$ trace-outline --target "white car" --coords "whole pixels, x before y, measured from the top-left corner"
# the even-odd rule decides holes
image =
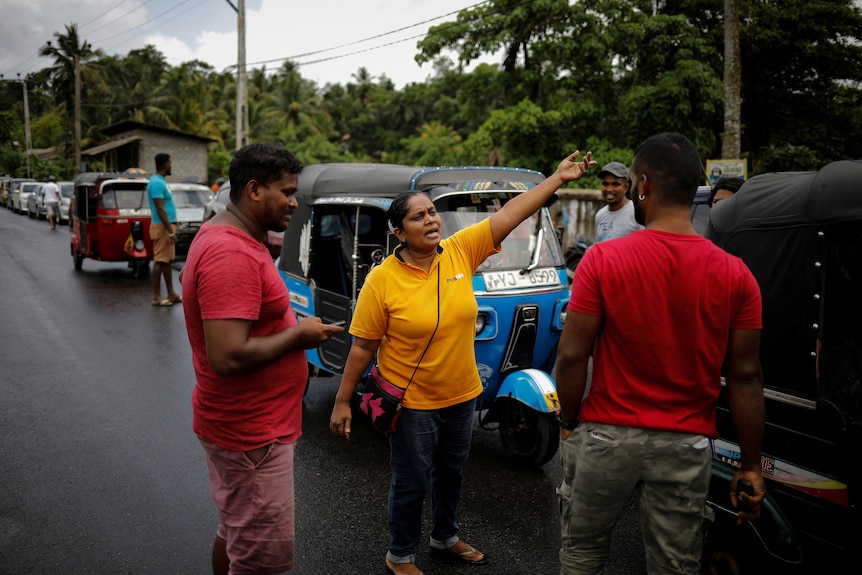
[[[44,184],[40,182],[23,182],[17,192],[13,194],[13,201],[12,205],[13,211],[22,214],[29,214],[28,201],[30,195],[38,191],[38,190]]]
[[[227,204],[230,200],[229,196],[230,192],[230,182],[225,182],[219,189],[206,206],[204,214],[204,221],[208,220],[225,209]]]
[[[67,223],[71,226],[71,221],[69,213],[70,211],[70,203],[74,188],[74,181],[62,181],[57,183],[61,190],[60,213],[60,223]]]
[[[205,185],[192,183],[168,183],[177,211],[177,236],[176,255],[178,259],[184,258],[193,239],[204,221],[204,209],[213,196],[211,189]]]

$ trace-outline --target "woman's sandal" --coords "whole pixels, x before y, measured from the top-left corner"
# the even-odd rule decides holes
[[[401,563],[397,564],[393,563],[388,559],[386,559],[386,570],[388,575],[423,575],[425,574],[412,563]],[[408,566],[412,567],[407,571],[401,571],[396,569],[402,569]]]
[[[473,565],[484,565],[488,563],[488,559],[484,554],[473,547],[465,543],[466,549],[463,551],[455,551],[454,547],[458,546],[458,542],[451,547],[442,549],[440,548],[431,547],[432,553],[443,559],[458,561]],[[477,559],[474,557],[482,557]]]

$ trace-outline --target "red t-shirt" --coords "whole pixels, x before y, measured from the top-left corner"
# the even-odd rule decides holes
[[[247,451],[278,441],[285,443],[296,441],[301,434],[301,405],[308,373],[305,350],[296,350],[288,353],[269,365],[253,373],[226,377],[218,376],[208,364],[203,320],[240,319],[253,321],[249,336],[264,336],[279,332],[297,324],[286,287],[278,272],[266,247],[241,231],[229,226],[217,226],[205,222],[190,247],[183,273],[183,305],[196,375],[196,386],[192,394],[193,428],[198,436],[222,448]]]
[[[594,346],[592,379],[579,414],[580,420],[630,427],[679,431],[716,437],[715,408],[721,385],[720,378],[731,329],[761,329],[762,313],[760,290],[752,274],[742,260],[725,252],[701,236],[642,230],[619,239],[595,244],[587,250],[574,275],[569,310],[603,318],[603,324]]]

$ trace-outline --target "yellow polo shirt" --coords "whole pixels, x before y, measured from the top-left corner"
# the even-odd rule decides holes
[[[360,292],[350,327],[352,336],[381,341],[378,353],[378,367],[383,378],[402,388],[406,386],[437,324],[439,282],[439,326],[404,398],[404,407],[425,410],[444,408],[478,397],[483,391],[475,360],[475,325],[478,309],[472,285],[473,274],[481,262],[501,249],[493,244],[488,218],[441,241],[438,251],[429,273],[398,258],[398,250],[370,272]]]

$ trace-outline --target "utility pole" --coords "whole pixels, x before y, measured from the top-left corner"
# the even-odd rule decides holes
[[[237,122],[238,128],[237,145],[237,149],[247,144],[249,139],[248,128],[248,104],[246,58],[246,31],[245,8],[245,0],[238,0],[238,62],[237,103],[238,117]]]
[[[81,82],[80,59],[80,54],[76,53],[74,57],[74,139],[73,143],[75,160],[74,173],[77,176],[81,171],[82,160],[81,147]]]
[[[25,122],[25,139],[26,153],[27,177],[31,178],[31,167],[30,160],[32,145],[30,126],[28,92],[26,79],[22,80],[23,90],[23,98]]]
[[[28,178],[32,177],[30,159],[32,146],[29,111],[28,94],[26,79],[22,80],[19,72],[17,76],[23,87],[23,102],[25,126],[25,150],[27,170],[27,176]],[[0,74],[0,81],[15,81],[5,79],[3,74]]]
[[[236,99],[236,150],[248,143],[248,114],[246,60],[245,47],[246,41],[245,0],[237,0],[236,7],[230,0],[226,0],[231,7],[237,12],[238,32],[238,53]]]

